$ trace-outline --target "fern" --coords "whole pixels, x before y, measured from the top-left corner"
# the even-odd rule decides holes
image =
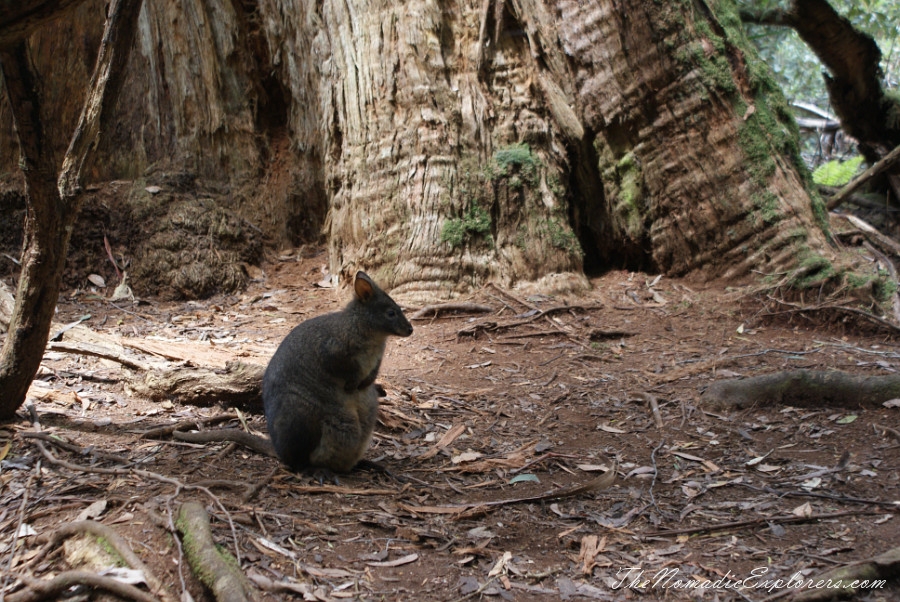
[[[863,156],[858,156],[843,162],[837,160],[829,161],[818,167],[812,174],[813,180],[816,184],[833,187],[842,186],[846,184],[851,180],[858,170],[863,160]]]

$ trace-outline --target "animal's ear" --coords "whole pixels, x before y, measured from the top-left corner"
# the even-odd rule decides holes
[[[370,300],[375,294],[374,283],[363,271],[358,271],[354,280],[354,292],[359,300],[364,303]]]

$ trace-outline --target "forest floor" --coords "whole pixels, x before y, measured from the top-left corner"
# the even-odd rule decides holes
[[[117,531],[176,599],[212,600],[187,566],[169,527],[182,502],[199,501],[210,514],[214,540],[238,559],[259,600],[722,600],[762,600],[791,593],[790,577],[814,578],[827,570],[883,553],[900,543],[896,501],[900,499],[900,410],[896,407],[758,407],[742,410],[705,407],[699,395],[712,381],[797,369],[838,369],[857,374],[890,374],[900,369],[900,340],[862,322],[812,319],[805,312],[768,313],[741,291],[621,271],[592,280],[593,292],[578,298],[533,297],[488,286],[465,300],[491,306],[492,312],[415,320],[411,338],[390,340],[379,380],[387,391],[369,457],[406,479],[358,470],[331,484],[289,472],[270,457],[226,444],[194,444],[142,436],[150,428],[226,414],[229,420],[205,428],[242,425],[234,408],[188,406],[177,398],[156,404],[127,393],[123,366],[105,359],[49,350],[35,385],[37,419],[50,440],[25,436],[36,429],[23,409],[19,422],[0,427],[0,598],[12,599],[23,575],[44,578],[90,562],[74,539],[44,543],[64,526],[89,517]],[[325,255],[273,257],[243,294],[198,302],[111,303],[95,290],[68,291],[61,296],[57,322],[77,321],[96,332],[176,350],[184,345],[262,364],[292,327],[306,318],[342,308],[350,292],[317,288]],[[610,487],[554,498],[614,467],[617,477]],[[897,580],[857,595],[859,600],[900,600]],[[251,431],[266,433],[260,406],[240,411]],[[650,410],[651,400],[658,403],[661,427]],[[258,588],[265,583],[283,588],[277,593]]]

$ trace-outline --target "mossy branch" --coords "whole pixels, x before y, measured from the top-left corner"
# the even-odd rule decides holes
[[[218,548],[213,540],[208,514],[202,505],[196,502],[187,502],[181,506],[176,523],[176,528],[181,534],[186,557],[195,575],[208,587],[219,602],[246,602],[252,600],[249,584],[240,570],[234,558]]]

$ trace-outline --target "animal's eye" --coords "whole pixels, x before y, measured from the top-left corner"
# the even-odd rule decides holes
[[[388,310],[387,314],[389,318],[393,318],[396,317],[396,311],[392,309]]]

